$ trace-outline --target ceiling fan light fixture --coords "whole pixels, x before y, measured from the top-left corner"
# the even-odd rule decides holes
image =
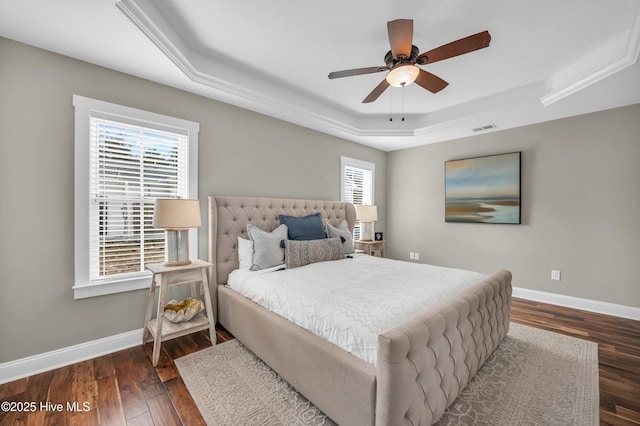
[[[366,104],[376,101],[379,97],[389,86],[398,87],[403,87],[416,81],[417,85],[435,94],[443,89],[449,84],[439,77],[418,67],[417,65],[425,65],[475,51],[489,46],[491,39],[489,32],[485,31],[462,38],[430,50],[421,54],[418,47],[413,44],[413,19],[398,19],[387,22],[390,50],[385,54],[384,59],[385,66],[353,69],[328,73],[330,79],[383,72],[388,70],[386,77],[372,90],[362,102]]]
[[[392,86],[397,87],[401,87],[406,86],[414,82],[420,73],[420,69],[416,66],[412,64],[406,63],[408,64],[402,64],[395,67],[389,71],[386,77],[386,81]]]

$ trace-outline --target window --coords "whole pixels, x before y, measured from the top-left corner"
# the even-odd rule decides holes
[[[374,205],[374,199],[375,164],[342,156],[341,159],[341,193],[342,201],[357,204]],[[360,228],[357,223],[354,232],[354,239],[360,239]]]
[[[197,198],[197,136],[199,127],[196,123],[74,95],[75,119],[75,280],[74,291],[75,299],[149,287],[149,274],[144,268],[144,264],[161,262],[164,258],[164,230],[151,227],[155,198]],[[197,252],[197,230],[190,231],[190,252]]]

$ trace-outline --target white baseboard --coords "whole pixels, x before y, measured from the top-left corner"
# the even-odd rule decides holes
[[[142,338],[143,328],[140,329],[56,350],[0,364],[0,384],[7,383],[22,378],[100,356],[142,344]]]
[[[562,306],[593,312],[624,318],[640,321],[640,308],[587,299],[578,298],[576,297],[521,288],[517,287],[513,287],[513,296],[520,298]]]
[[[5,363],[0,365],[0,384],[7,383],[22,378],[100,356],[136,346],[141,344],[143,329],[140,329],[84,343]],[[640,321],[640,308],[633,307],[557,294],[522,288],[513,287],[513,296],[520,298],[615,316]]]

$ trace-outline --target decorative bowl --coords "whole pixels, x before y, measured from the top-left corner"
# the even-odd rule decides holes
[[[181,322],[190,320],[198,313],[204,309],[204,305],[202,301],[191,297],[189,297],[181,301],[171,300],[164,307],[164,317],[171,322]]]

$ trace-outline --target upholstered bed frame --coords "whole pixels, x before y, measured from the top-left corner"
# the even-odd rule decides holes
[[[224,286],[230,272],[238,267],[237,236],[247,238],[246,226],[249,222],[270,232],[277,227],[279,214],[303,216],[317,212],[336,227],[345,219],[352,230],[355,222],[355,210],[352,204],[339,202],[262,198],[209,196],[209,259],[214,265],[212,271],[212,296],[218,321],[223,326],[321,410],[341,426],[360,425],[432,425],[456,398],[508,332],[510,317],[511,291],[511,273],[502,270],[463,292],[457,298],[441,304],[381,334],[378,338],[378,361],[375,367],[260,306]]]

